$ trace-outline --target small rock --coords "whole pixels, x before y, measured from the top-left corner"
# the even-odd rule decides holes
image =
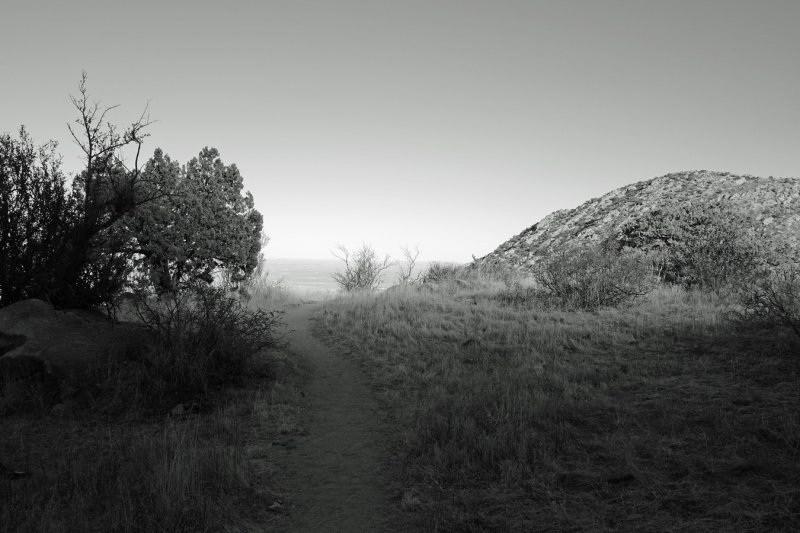
[[[270,510],[276,512],[280,511],[283,509],[283,505],[277,501],[272,503],[269,507]]]

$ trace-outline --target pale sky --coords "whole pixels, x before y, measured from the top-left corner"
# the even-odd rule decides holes
[[[465,262],[484,254],[556,209],[571,208],[620,186],[676,171],[702,169],[800,178],[800,1],[666,1],[356,0],[214,1],[0,1],[0,131],[14,132],[24,123],[36,142],[58,139],[66,171],[79,169],[78,149],[70,142],[65,123],[76,117],[69,101],[85,69],[91,94],[104,103],[122,105],[110,117],[122,126],[135,120],[149,100],[152,124],[146,150],[148,157],[157,146],[183,164],[206,146],[218,147],[225,162],[237,164],[264,217],[268,257],[329,258],[338,243],[354,249],[364,242],[397,258],[403,245],[420,246],[420,259]]]

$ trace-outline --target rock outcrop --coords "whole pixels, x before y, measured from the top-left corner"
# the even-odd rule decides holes
[[[47,302],[32,299],[20,301],[0,309],[0,382],[12,382],[30,378],[43,372],[55,378],[60,383],[66,383],[69,388],[79,384],[81,377],[88,371],[106,361],[108,357],[117,355],[127,357],[146,346],[150,338],[146,329],[130,324],[112,324],[103,314],[80,310],[55,311]]]
[[[499,246],[495,251],[477,260],[476,264],[501,264],[523,269],[529,268],[541,258],[568,244],[598,243],[603,239],[618,232],[623,225],[641,218],[651,211],[666,203],[685,202],[720,204],[734,211],[750,215],[757,223],[767,227],[770,238],[783,249],[793,250],[796,261],[800,252],[800,178],[762,178],[746,175],[704,171],[693,171],[669,174],[616,189],[599,198],[592,199],[573,209],[556,211]]]

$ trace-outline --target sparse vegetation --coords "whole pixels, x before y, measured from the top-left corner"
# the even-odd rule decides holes
[[[618,252],[611,250],[592,247],[576,247],[560,249],[539,262],[532,273],[537,285],[527,291],[542,304],[566,310],[594,310],[604,307],[615,307],[629,304],[653,290],[656,284],[650,262],[642,253],[632,252]]]
[[[532,297],[522,305],[507,305],[509,287],[527,280],[510,281],[509,273],[475,269],[458,271],[459,284],[448,281],[373,294],[347,294],[325,303],[320,316],[320,328],[366,364],[398,436],[395,445],[406,467],[400,504],[419,519],[420,529],[444,531],[795,531],[800,525],[797,452],[800,447],[799,377],[792,356],[800,347],[786,330],[746,331],[726,319],[736,300],[729,295],[664,285],[624,306],[600,308],[592,312],[555,310]]]
[[[419,281],[420,277],[419,275],[413,276],[419,254],[419,249],[415,248],[413,251],[407,247],[402,248],[403,260],[398,262],[398,273],[397,284],[402,286],[403,285],[413,284]]]
[[[156,297],[141,295],[135,299],[135,312],[140,319],[157,337],[158,343],[154,349],[145,353],[145,363],[154,378],[169,383],[171,389],[207,393],[210,386],[219,385],[237,380],[251,371],[253,359],[261,349],[279,347],[280,341],[276,331],[280,325],[280,315],[277,311],[249,310],[223,288],[195,284],[191,289]]]
[[[367,244],[363,244],[361,248],[352,255],[345,246],[339,246],[338,252],[333,254],[344,263],[344,272],[335,273],[333,277],[343,291],[347,292],[358,291],[372,291],[378,288],[381,282],[383,272],[392,266],[388,255],[382,261],[378,259],[374,249]]]
[[[649,252],[655,259],[657,270],[664,282],[680,285],[687,289],[698,288],[709,290],[729,289],[752,275],[762,265],[765,252],[761,248],[756,230],[757,225],[750,215],[737,212],[720,205],[685,202],[678,204],[661,206],[639,219],[623,226],[617,239],[618,244],[624,247]]]
[[[422,277],[422,282],[425,283],[432,284],[439,283],[456,279],[460,271],[458,265],[448,263],[434,262],[429,265],[427,270]]]
[[[739,295],[743,307],[734,313],[741,323],[758,325],[762,327],[780,325],[789,327],[800,339],[800,266],[791,263],[787,263],[762,272],[747,283],[739,287]]]

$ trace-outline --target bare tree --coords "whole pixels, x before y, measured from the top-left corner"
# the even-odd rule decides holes
[[[106,115],[119,105],[102,107],[98,101],[90,102],[86,84],[88,75],[83,71],[79,85],[79,96],[69,96],[79,115],[73,123],[67,126],[74,141],[84,153],[86,165],[82,173],[76,177],[83,199],[83,221],[88,229],[102,230],[110,226],[120,218],[141,204],[164,195],[159,187],[140,187],[141,170],[139,166],[139,160],[144,139],[150,135],[143,132],[150,124],[147,105],[139,118],[120,134],[116,125],[107,121]],[[134,146],[136,150],[132,169],[128,168],[124,160],[123,148]]]
[[[362,243],[362,247],[352,255],[345,246],[341,245],[337,247],[338,252],[333,252],[333,255],[344,262],[345,269],[344,273],[334,273],[333,278],[345,292],[361,290],[376,290],[381,283],[381,274],[391,266],[390,259],[388,255],[381,261],[377,260],[377,255],[371,246]]]
[[[413,284],[417,282],[420,276],[418,274],[414,279],[412,276],[420,250],[415,245],[413,252],[407,247],[402,248],[403,257],[404,257],[403,261],[398,261],[397,264],[399,270],[398,277],[398,285],[404,285]]]
[[[84,306],[95,302],[99,293],[112,292],[122,278],[127,259],[122,252],[124,237],[113,228],[116,222],[139,206],[167,194],[167,189],[159,183],[143,183],[139,163],[142,144],[148,135],[143,131],[151,124],[146,106],[140,117],[122,132],[107,120],[107,114],[118,106],[103,107],[98,101],[91,101],[86,87],[87,75],[84,71],[79,84],[79,95],[69,97],[79,114],[74,123],[67,125],[71,135],[84,154],[86,167],[73,179],[72,189],[76,210],[74,223],[53,268],[58,273],[55,284],[48,296],[55,304]],[[131,169],[125,164],[123,149],[135,146],[135,155]]]

